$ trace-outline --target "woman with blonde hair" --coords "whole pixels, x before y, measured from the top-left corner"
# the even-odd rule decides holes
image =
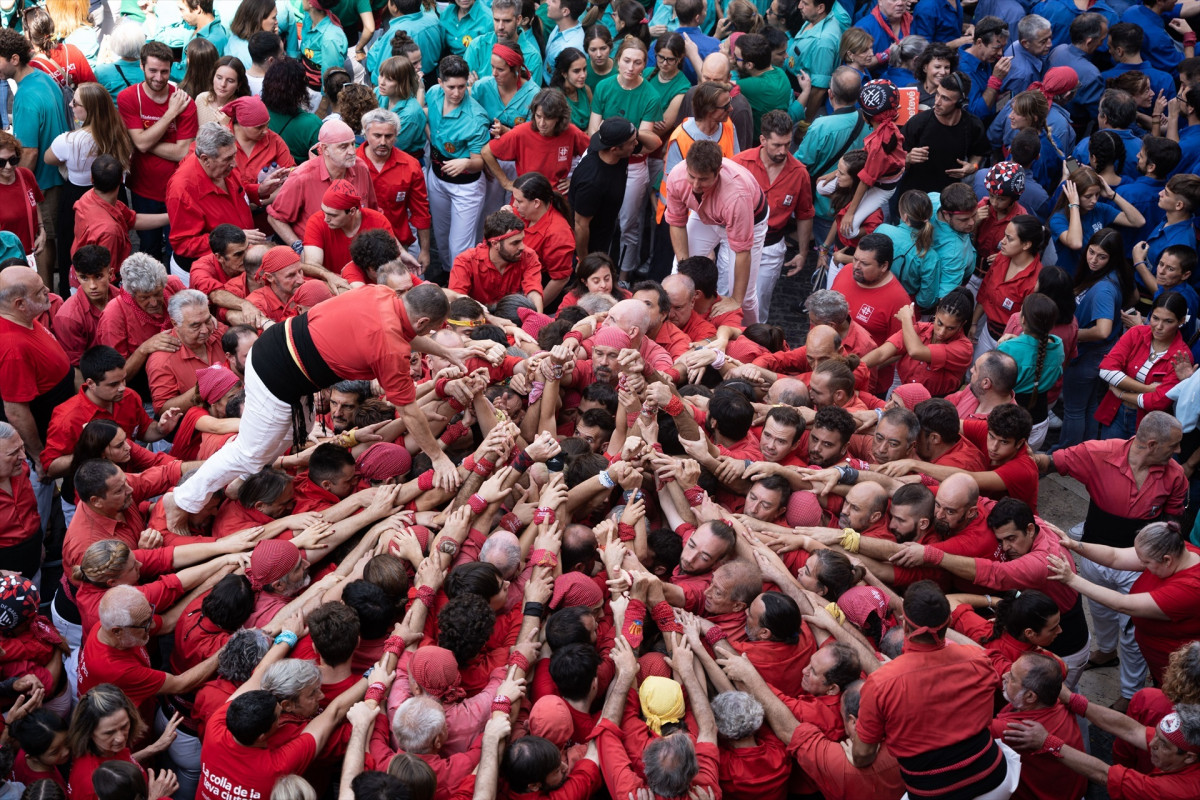
[[[228,118],[222,110],[226,104],[237,98],[249,96],[251,92],[243,63],[236,57],[227,55],[217,59],[209,90],[202,93],[197,97],[195,103],[199,126],[213,121],[223,125],[228,124]]]
[[[423,87],[416,68],[409,58],[402,56],[394,56],[385,60],[380,66],[378,83],[376,94],[379,106],[396,114],[401,119],[395,146],[424,163],[424,151],[426,140],[425,130],[427,121]]]
[[[72,800],[98,800],[91,777],[103,763],[116,760],[140,765],[167,750],[174,731],[173,726],[156,740],[135,753],[130,747],[145,736],[147,728],[133,702],[117,687],[111,684],[101,684],[94,687],[81,697],[72,715],[68,729],[68,741],[74,760],[72,764],[69,779]]]
[[[98,30],[93,23],[89,0],[46,0],[45,7],[53,21],[58,38],[66,44],[77,47],[88,60],[95,60],[100,54]]]
[[[1035,178],[1042,187],[1051,190],[1061,178],[1061,165],[1067,157],[1066,152],[1071,143],[1064,140],[1056,140],[1053,129],[1048,125],[1050,103],[1042,91],[1030,90],[1015,95],[1010,103],[1009,124],[1014,133],[1028,128],[1034,130],[1038,133],[1041,143],[1040,155],[1031,167]],[[1007,145],[1004,149],[1005,158],[1009,157],[1011,147]]]

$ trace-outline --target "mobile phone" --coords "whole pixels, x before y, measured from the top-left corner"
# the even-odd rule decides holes
[[[1073,173],[1080,168],[1080,163],[1076,158],[1072,157],[1065,158],[1065,161],[1069,174]]]

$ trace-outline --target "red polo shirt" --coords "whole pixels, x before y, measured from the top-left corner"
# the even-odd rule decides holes
[[[295,503],[292,513],[298,514],[311,511],[320,512],[339,503],[341,499],[311,481],[306,473],[294,482],[294,493]]]
[[[398,239],[406,248],[415,241],[410,225],[418,230],[428,230],[432,224],[428,200],[427,187],[421,167],[415,158],[394,147],[382,169],[377,169],[367,156],[365,143],[358,148],[358,160],[366,165],[375,191],[379,209],[385,215]]]
[[[169,276],[164,291],[164,309],[162,317],[157,319],[149,317],[136,305],[132,297],[124,291],[106,306],[97,328],[96,343],[111,346],[127,358],[143,343],[156,334],[170,329],[173,325],[166,311],[166,303],[177,292],[186,288],[177,277]]]
[[[688,338],[689,342],[695,342],[709,339],[715,336],[717,332],[716,326],[706,318],[700,315],[693,309],[690,316],[685,325],[681,329]]]
[[[815,640],[807,624],[802,622],[799,641],[795,643],[745,640],[732,645],[740,652],[745,653],[758,670],[766,682],[783,694],[791,696],[800,696],[804,691],[801,685],[802,673],[816,649]]]
[[[107,683],[115,685],[122,690],[138,708],[143,721],[152,727],[155,707],[154,699],[166,680],[167,673],[151,668],[147,650],[144,646],[128,649],[118,649],[101,642],[99,638],[101,628],[98,624],[85,637],[84,643],[80,651],[78,664],[79,692],[81,696],[93,687]]]
[[[19,471],[9,479],[10,483],[9,489],[0,488],[0,548],[9,548],[27,541],[41,530],[41,522],[37,512],[37,505],[30,479],[30,471],[27,463],[21,462]]]
[[[109,250],[115,272],[133,250],[130,235],[136,219],[136,213],[118,199],[112,204],[97,196],[93,189],[88,191],[74,204],[75,218],[74,236],[70,251],[72,256],[82,246],[91,244],[104,246]]]
[[[933,396],[943,396],[961,386],[966,369],[970,366],[974,343],[959,330],[949,341],[942,343],[933,343],[934,323],[918,322],[914,326],[920,339],[928,348],[932,357],[929,362],[919,361],[908,356],[903,339],[903,331],[898,331],[888,338],[888,342],[894,346],[903,354],[896,366],[902,383],[920,383],[927,387]]]
[[[553,188],[569,174],[574,157],[583,155],[589,145],[589,137],[574,124],[568,124],[564,132],[552,137],[545,137],[537,131],[534,123],[530,121],[517,126],[489,143],[492,154],[499,160],[515,161],[518,175],[536,171],[545,176]]]
[[[1179,515],[1183,513],[1188,494],[1188,483],[1180,464],[1174,461],[1149,468],[1147,477],[1139,488],[1128,462],[1132,440],[1108,439],[1090,441],[1054,452],[1052,456],[1056,470],[1061,474],[1076,478],[1084,484],[1092,500],[1102,511],[1123,517],[1138,519],[1151,519],[1162,514]]]
[[[97,330],[104,308],[94,306],[83,292],[79,291],[65,301],[53,319],[53,331],[72,365],[78,365],[81,353],[96,343]],[[110,285],[108,302],[113,300],[119,295],[120,289]]]
[[[971,472],[983,472],[989,470],[989,461],[986,455],[977,448],[968,437],[964,435],[947,451],[932,462],[937,465],[952,467]]]
[[[1135,638],[1150,669],[1151,676],[1161,685],[1171,652],[1189,642],[1200,639],[1200,616],[1196,614],[1195,602],[1200,593],[1200,565],[1178,571],[1166,578],[1159,578],[1147,570],[1140,574],[1130,590],[1130,594],[1147,592],[1168,620],[1139,617],[1133,617]],[[1186,548],[1194,554],[1200,554],[1200,550],[1188,543]]]
[[[297,167],[289,176],[268,207],[268,215],[291,225],[298,233],[302,233],[309,217],[314,214],[321,214],[321,203],[324,193],[333,183],[322,156],[315,156]],[[359,158],[353,167],[347,170],[343,177],[351,182],[365,207],[375,208],[378,204],[370,172],[363,159]]]
[[[286,304],[280,299],[270,285],[252,291],[245,298],[268,318],[277,323],[282,323],[288,318],[298,316],[299,310],[290,297]]]
[[[1000,559],[1000,548],[994,535],[986,523],[986,519],[996,501],[981,497],[977,504],[977,516],[961,530],[953,533],[944,540],[931,532],[920,540],[922,544],[934,546],[946,553],[977,559],[996,561]],[[934,580],[945,589],[954,585],[967,586],[977,586],[954,578],[940,568],[927,566],[911,569],[898,566],[894,568],[896,586],[906,586],[924,579]]]
[[[1007,496],[1023,500],[1036,513],[1037,509],[1039,478],[1037,466],[1026,449],[1022,449],[1012,458],[1001,464],[990,464],[986,471],[994,471],[1003,481],[1005,489],[1001,492],[987,492],[986,496],[998,499]],[[970,440],[987,459],[987,447],[988,429],[986,421],[976,420],[964,420],[962,424],[963,437]]]
[[[782,171],[772,183],[761,159],[761,146],[743,151],[733,157],[734,161],[747,169],[755,178],[767,197],[770,207],[768,222],[769,230],[774,233],[782,232],[791,219],[799,220],[812,219],[815,215],[812,198],[811,180],[806,167],[791,154],[787,154]]]
[[[1108,772],[1106,787],[1111,800],[1162,800],[1162,798],[1183,798],[1200,796],[1200,764],[1194,763],[1177,772],[1164,773],[1156,769],[1148,776],[1122,766],[1112,766]],[[1156,737],[1156,727],[1147,727],[1145,731],[1147,746]]]
[[[620,728],[609,719],[601,719],[595,728],[595,740],[599,749],[599,759],[604,780],[610,795],[614,798],[636,797],[639,789],[646,788],[645,779],[632,768],[630,757],[623,742]],[[710,787],[719,795],[719,751],[715,745],[705,742],[696,742],[695,753],[700,772],[692,780],[691,787]]]
[[[177,674],[181,673],[218,653],[232,634],[222,629],[203,615],[201,608],[205,595],[201,595],[193,599],[186,607],[176,625],[173,638],[175,645],[170,656],[171,669]]]
[[[724,800],[757,800],[787,796],[785,789],[792,772],[792,765],[785,746],[769,729],[764,728],[754,735],[755,744],[744,747],[727,746],[720,750],[720,780]]]
[[[826,800],[861,800],[865,798],[879,798],[885,800],[900,798],[906,791],[896,759],[888,750],[887,745],[882,745],[872,765],[860,770],[849,762],[840,743],[830,739],[816,726],[803,721],[794,731],[786,749],[807,776],[813,780]]]
[[[961,420],[986,420],[988,415],[978,413],[979,399],[975,397],[969,385],[945,398],[954,405]],[[1008,403],[1015,403],[1015,396],[1010,396]]]
[[[1036,754],[1022,753],[1020,783],[1014,797],[1031,800],[1059,800],[1084,797],[1087,789],[1088,780],[1064,764],[1062,760],[1049,753]],[[1049,734],[1057,737],[1074,749],[1084,753],[1084,745],[1077,718],[1060,702],[1047,708],[1018,711],[1008,704],[999,712],[990,725],[993,738],[1002,739],[1009,723],[1030,720],[1042,724]]]
[[[130,191],[147,198],[164,202],[169,181],[179,165],[174,162],[148,152],[143,153],[135,148],[128,183]],[[118,111],[126,127],[131,130],[146,131],[159,122],[168,110],[169,95],[180,90],[174,86],[168,86],[168,101],[160,104],[151,99],[145,89],[144,82],[123,89],[117,96]],[[197,112],[194,102],[188,102],[184,110],[172,120],[160,142],[170,144],[189,139],[194,139],[199,129]]]
[[[189,348],[182,346],[173,353],[158,351],[151,354],[145,363],[154,411],[157,416],[166,402],[196,387],[196,373],[200,370],[215,365],[228,366],[228,361],[221,344],[221,339],[227,327],[218,323],[205,343],[207,364]]]
[[[107,419],[116,422],[131,440],[145,434],[152,422],[145,411],[141,398],[134,390],[127,388],[119,401],[114,402],[111,412],[102,408],[87,397],[85,388],[81,387],[76,395],[55,409],[46,436],[42,458],[48,463],[59,457],[70,455],[85,425],[94,419]]]
[[[209,295],[215,291],[227,288],[226,283],[241,276],[230,277],[220,265],[215,254],[210,252],[194,261],[190,271],[190,288],[195,289]]]
[[[893,276],[883,285],[872,287],[861,287],[855,282],[852,268],[842,268],[831,287],[842,294],[848,301],[851,319],[863,327],[870,335],[876,346],[882,345],[889,337],[900,329],[900,323],[895,317],[896,310],[912,302],[899,280]]]
[[[1010,261],[1008,257],[999,253],[984,277],[978,293],[978,301],[987,316],[990,330],[1002,332],[1012,314],[1020,311],[1025,298],[1035,290],[1038,276],[1042,266],[1040,258],[1035,256],[1032,262],[1010,280],[1005,280]]]
[[[493,263],[489,255],[489,246],[486,241],[458,255],[454,262],[450,277],[449,289],[473,298],[486,305],[494,303],[506,295],[517,293],[526,294],[542,292],[541,274],[542,266],[535,252],[527,246],[523,251],[519,262],[507,265],[502,273]]]
[[[573,271],[575,255],[575,241],[574,232],[564,216],[557,209],[550,207],[538,222],[532,223],[526,222],[524,243],[526,247],[533,250],[539,258],[545,272],[551,280],[569,278]]]
[[[975,233],[976,251],[983,254],[997,253],[999,244],[1003,237],[1007,225],[1016,216],[1032,213],[1018,202],[1013,204],[1003,218],[997,215],[988,198],[984,197],[977,203],[977,208],[986,207],[988,212],[984,219],[977,222]],[[1008,260],[1002,255],[997,255],[997,259],[988,270],[989,274],[994,267],[1000,265],[1001,259]],[[981,292],[979,299],[982,305],[984,298]],[[998,320],[989,317],[994,323]]]
[[[222,188],[218,190],[194,152],[183,160],[168,182],[166,198],[167,211],[170,216],[170,241],[176,253],[189,258],[197,258],[210,253],[208,235],[218,224],[231,223],[242,229],[250,229],[255,226],[249,203],[258,201],[256,191],[251,198],[239,172],[235,166],[222,182]]]
[[[326,269],[339,274],[342,266],[351,260],[350,245],[358,235],[368,230],[381,229],[395,236],[391,223],[383,213],[365,207],[360,209],[361,223],[358,231],[354,237],[348,237],[341,230],[335,231],[326,223],[323,213],[310,216],[305,227],[303,241],[305,246],[320,247],[323,251],[323,264]]]
[[[219,509],[213,523],[212,534],[214,538],[221,538],[251,528],[268,524],[276,520],[254,509],[248,508],[238,501],[232,500],[226,500]],[[279,537],[290,539],[290,534]]]
[[[134,550],[133,554],[141,564],[140,575],[142,581],[161,575],[159,579],[137,584],[135,588],[146,597],[154,610],[151,634],[155,636],[162,628],[162,619],[158,612],[168,609],[181,599],[185,592],[178,576],[171,572],[173,568],[173,548],[164,547],[153,550]],[[81,616],[83,630],[85,635],[99,622],[99,609],[101,601],[108,588],[84,582],[76,589],[75,600]]]
[[[653,337],[653,341],[666,350],[673,359],[677,359],[690,349],[692,341],[681,329],[668,320],[664,320],[658,331]]]
[[[0,371],[0,396],[9,402],[28,403],[55,388],[71,369],[71,365],[63,349],[51,333],[42,325],[35,321],[30,329],[4,318],[0,318],[0,361],[4,366]]]

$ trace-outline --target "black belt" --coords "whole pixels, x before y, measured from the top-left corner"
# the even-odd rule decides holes
[[[940,800],[968,800],[997,788],[1007,776],[1007,764],[1004,756],[987,728],[963,741],[913,756],[898,758],[901,775],[911,798],[936,798]]]
[[[443,170],[443,166],[447,160],[436,148],[431,146],[430,150],[431,154],[430,163],[431,168],[435,176],[440,180],[447,183],[459,185],[464,185],[474,183],[481,177],[482,173],[478,172],[468,173],[462,173],[456,176],[447,175]]]
[[[755,226],[765,220],[769,214],[769,206],[765,193],[760,191],[759,200],[755,211],[754,222]]]
[[[1083,608],[1082,596],[1078,595],[1071,609],[1061,613],[1060,618],[1061,633],[1051,644],[1047,649],[1059,656],[1064,658],[1080,651],[1088,643],[1088,627]]]
[[[1090,502],[1085,520],[1082,541],[1120,548],[1131,547],[1136,534],[1146,525],[1162,518],[1162,514],[1143,519],[1127,518],[1106,512],[1099,508],[1093,498]]]
[[[11,546],[0,548],[0,564],[3,564],[5,569],[20,572],[24,577],[32,579],[37,572],[41,569],[43,552],[43,533],[40,527],[35,533],[23,541]],[[37,480],[36,476],[32,476],[33,480]]]
[[[29,402],[29,408],[40,436],[45,439],[53,412],[55,408],[71,399],[76,393],[74,382],[74,372],[69,366],[67,372],[56,385],[46,392],[38,396]],[[37,476],[30,476],[35,481]]]
[[[771,247],[782,241],[785,235],[786,235],[784,230],[777,231],[768,231],[768,232],[764,241],[764,247]]]
[[[176,264],[184,271],[189,273],[194,263],[199,258],[190,258],[182,256],[177,252],[172,253],[172,257]]]
[[[307,314],[289,319],[287,324],[271,325],[257,340],[251,350],[253,368],[268,390],[283,402],[294,404],[305,397],[342,380],[328,365],[317,349],[308,330]],[[295,351],[295,357],[289,345],[289,331],[291,344]]]

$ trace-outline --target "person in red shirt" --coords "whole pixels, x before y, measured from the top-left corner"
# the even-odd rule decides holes
[[[550,307],[558,299],[573,274],[576,255],[576,242],[574,232],[567,219],[568,210],[561,196],[555,193],[546,177],[539,172],[520,174],[512,183],[512,199],[511,208],[525,224],[525,243],[538,257],[542,265],[545,288],[543,306]]]
[[[583,155],[589,145],[588,135],[571,123],[571,110],[562,94],[543,89],[535,95],[529,106],[529,121],[517,125],[484,146],[481,155],[488,170],[506,192],[512,192],[517,180],[510,179],[501,166],[500,161],[514,162],[516,176],[523,176],[535,172],[545,177],[557,193],[565,195],[569,185],[569,175],[576,158]]]
[[[256,278],[266,284],[250,293],[246,299],[253,305],[267,318],[273,322],[280,323],[299,314],[299,309],[294,305],[292,298],[295,292],[305,280],[303,265],[298,255],[290,248],[275,246],[267,250],[261,257],[261,265],[256,273]]]
[[[536,254],[524,244],[524,223],[511,211],[502,210],[489,214],[484,223],[484,240],[472,250],[465,251],[456,257],[450,275],[449,290],[471,297],[486,305],[490,305],[506,295],[518,293],[527,295],[539,312],[543,307],[541,275],[542,266]]]
[[[140,59],[145,81],[122,90],[117,97],[118,110],[135,144],[129,180],[134,210],[138,212],[161,214],[166,212],[166,191],[172,175],[187,156],[199,129],[197,113],[192,98],[170,83],[170,71],[175,58],[170,48],[160,42],[150,41],[141,49]],[[145,231],[140,238],[142,251],[162,262],[167,255],[167,227]]]
[[[995,348],[996,344],[1005,335],[1005,327],[1013,313],[1019,312],[1026,297],[1035,291],[1042,265],[1040,254],[1044,240],[1044,225],[1037,218],[1022,211],[1021,216],[1016,216],[1003,227],[1003,236],[987,250],[982,236],[978,240],[976,246],[980,253],[996,252],[995,259],[984,276],[977,294],[979,303],[975,310],[970,332],[973,339],[977,339],[977,350],[981,352]]]
[[[43,532],[40,517],[37,512],[37,501],[30,479],[30,469],[25,459],[25,445],[17,431],[9,423],[0,423],[0,560],[10,569],[32,579],[41,568]]]
[[[402,244],[411,251],[415,241],[420,250],[415,254],[422,273],[430,264],[430,231],[432,223],[425,179],[419,161],[394,146],[400,123],[396,114],[386,109],[375,109],[364,115],[361,123],[365,141],[357,150],[358,157],[368,168],[379,206]]]
[[[332,443],[323,443],[314,448],[309,459],[307,473],[298,479],[294,485],[295,503],[292,513],[300,514],[312,511],[320,512],[337,504],[352,494],[357,489],[356,463],[353,455],[345,448]]]
[[[969,284],[982,301],[983,295],[978,290],[994,262],[989,263],[991,255],[1003,249],[1002,243],[1009,231],[1009,227],[1016,217],[1031,214],[1019,201],[1026,185],[1026,175],[1021,166],[1012,160],[994,164],[986,173],[983,185],[988,195],[978,201],[976,212],[975,247],[981,258],[974,275],[970,279]],[[1036,256],[1041,247],[1033,247],[1032,251]],[[1021,305],[1017,300],[1014,310]]]
[[[249,247],[246,232],[231,223],[221,223],[208,234],[208,245],[211,252],[193,262],[190,272],[189,287],[207,295],[211,306],[221,322],[231,325],[245,324],[257,328],[262,327],[267,320],[254,305],[245,300],[245,292],[239,294],[226,285],[246,274],[245,260]]]
[[[163,228],[169,222],[167,213],[137,213],[124,204],[121,199],[125,170],[116,158],[108,154],[101,154],[91,165],[92,187],[74,204],[75,226],[71,249],[72,257],[86,245],[99,245],[107,248],[111,257],[110,265],[118,269],[133,250],[129,231],[152,231]]]
[[[717,330],[715,325],[696,311],[697,292],[694,281],[684,273],[675,273],[663,279],[662,286],[667,293],[670,303],[668,319],[682,331],[691,343],[707,340],[716,336]]]
[[[131,379],[141,374],[150,354],[158,351],[173,352],[180,347],[178,340],[170,334],[171,321],[167,311],[167,303],[173,294],[186,288],[179,278],[168,275],[162,263],[142,251],[128,257],[120,268],[122,292],[116,300],[106,305],[97,328],[97,343],[112,347],[126,358],[127,377]]]
[[[694,256],[678,262],[677,272],[688,277],[695,283],[695,311],[714,326],[727,325],[744,328],[742,306],[731,298],[720,295],[717,289],[719,274],[716,262],[706,256]]]
[[[896,315],[901,308],[910,304],[912,300],[890,270],[893,252],[891,239],[882,234],[868,234],[859,241],[854,254],[851,269],[841,269],[830,288],[844,295],[849,307],[850,318],[865,329],[878,346],[882,346],[892,336],[900,330],[900,322]],[[874,387],[891,387],[892,370],[886,367],[878,371]]]
[[[350,251],[351,245],[360,233],[371,230],[381,229],[394,236],[391,224],[383,213],[362,206],[362,199],[351,182],[342,179],[332,183],[322,197],[320,214],[311,214],[305,226],[303,259],[306,263],[325,267],[331,271],[339,274],[345,264],[351,260]]]
[[[24,12],[24,31],[38,52],[30,61],[30,65],[44,72],[54,79],[60,86],[74,89],[84,83],[96,82],[96,77],[86,57],[78,47],[61,40],[69,34],[65,32],[56,35],[54,18],[43,8],[32,8]]]
[[[227,366],[227,360],[220,341],[226,329],[211,314],[208,299],[203,293],[193,289],[186,289],[175,294],[168,303],[168,312],[173,324],[173,334],[181,346],[174,353],[160,352],[152,353],[147,362],[146,371],[150,382],[151,396],[155,414],[160,415],[171,409],[185,410],[193,405],[195,400],[196,373],[213,365]]]
[[[280,174],[284,176],[295,166],[295,159],[280,135],[269,129],[269,111],[258,96],[251,95],[236,98],[223,106],[220,111],[228,117],[236,140],[235,156],[237,169],[244,181],[259,184],[258,194],[260,202],[252,207],[256,227],[266,234],[272,230],[266,220],[265,206],[274,198],[270,185],[263,187],[263,183],[277,170],[285,170]]]
[[[1015,359],[1011,356],[998,350],[992,350],[977,356],[970,371],[970,380],[964,388],[946,397],[955,407],[961,419],[986,420],[988,414],[999,405],[1016,403],[1014,390],[1019,372]]]
[[[147,727],[141,719],[136,707],[118,687],[111,685],[100,685],[81,695],[73,720],[76,724],[71,766],[68,783],[70,797],[85,800],[98,800],[92,782],[92,775],[104,762],[117,761],[138,765],[132,747],[146,737]],[[162,737],[137,751],[136,755],[147,760],[166,750],[169,739]]]
[[[917,322],[915,305],[909,304],[901,307],[896,314],[902,329],[888,338],[887,342],[869,354],[863,361],[870,369],[898,362],[897,370],[902,384],[921,383],[935,396],[944,396],[961,386],[966,368],[970,365],[973,344],[964,332],[964,328],[970,321],[974,303],[968,291],[961,288],[952,291],[939,301],[932,323]]]
[[[633,299],[643,302],[648,310],[650,320],[646,335],[670,354],[673,359],[678,359],[691,348],[691,339],[669,319],[670,307],[670,299],[662,285],[654,281],[641,281],[633,286]]]
[[[110,301],[119,296],[120,290],[112,284],[112,263],[109,251],[101,245],[85,245],[72,253],[73,270],[80,283],[79,290],[64,302],[53,322],[54,333],[73,366],[78,367],[82,353],[96,343],[96,332],[104,309]]]

